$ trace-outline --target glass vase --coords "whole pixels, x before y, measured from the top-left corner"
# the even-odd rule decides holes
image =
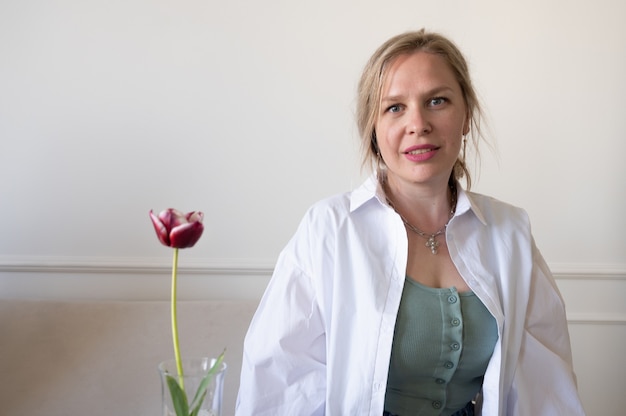
[[[176,364],[174,359],[161,362],[158,367],[161,378],[162,394],[162,416],[221,416],[224,378],[227,366],[223,361],[208,383],[204,397],[196,398],[197,392],[207,374],[216,361],[216,358],[203,357],[182,359],[183,377],[179,377]],[[180,399],[181,393],[185,395],[184,401],[186,401],[187,411],[181,410]],[[182,386],[179,393],[173,393],[172,389],[178,390],[172,383]],[[173,398],[173,394],[178,395],[179,399]]]

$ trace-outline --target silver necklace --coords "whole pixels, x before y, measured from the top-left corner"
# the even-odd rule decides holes
[[[424,246],[428,247],[433,255],[437,254],[440,243],[435,238],[444,233],[450,221],[454,215],[456,208],[456,187],[450,184],[452,199],[451,203],[452,207],[450,211],[449,219],[444,226],[433,234],[429,234],[422,231],[418,228],[408,222],[397,210],[391,201],[387,198],[388,203],[396,212],[399,215],[403,222],[409,229],[427,240]]]

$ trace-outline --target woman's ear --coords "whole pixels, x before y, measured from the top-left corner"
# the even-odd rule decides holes
[[[470,131],[471,119],[469,112],[466,116],[465,121],[463,127],[463,136],[467,135]]]
[[[372,130],[371,141],[371,145],[372,149],[376,155],[380,156],[380,150],[378,146],[376,134],[375,129],[373,132]]]

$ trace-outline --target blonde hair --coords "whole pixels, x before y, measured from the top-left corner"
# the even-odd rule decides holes
[[[380,108],[382,89],[388,68],[395,59],[402,55],[409,54],[421,51],[438,55],[443,57],[453,72],[460,86],[467,110],[467,116],[469,123],[469,130],[470,142],[476,150],[481,133],[480,124],[482,116],[482,110],[476,93],[472,85],[466,60],[456,45],[451,41],[442,35],[422,29],[418,31],[409,32],[392,37],[379,47],[371,57],[364,68],[358,87],[357,104],[357,126],[361,140],[363,156],[363,166],[367,165],[383,174],[386,166],[379,155],[375,129],[375,125]],[[465,176],[467,188],[471,188],[471,177],[465,159],[466,143],[464,138],[463,153],[457,160],[451,174],[451,180],[457,180]]]

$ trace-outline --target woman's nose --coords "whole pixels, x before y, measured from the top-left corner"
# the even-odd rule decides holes
[[[407,127],[407,133],[421,135],[429,133],[433,129],[429,121],[425,109],[416,109],[411,110],[408,114]]]

